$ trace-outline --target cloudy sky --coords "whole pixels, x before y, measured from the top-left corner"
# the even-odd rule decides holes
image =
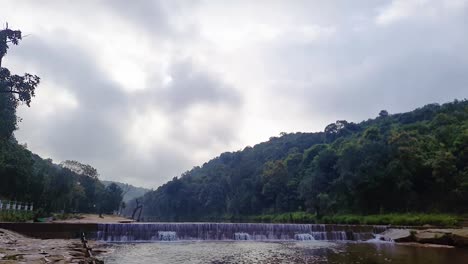
[[[34,152],[58,162],[71,159],[90,164],[98,169],[103,179],[116,180],[150,188],[154,188],[175,176],[224,152],[239,150],[284,132],[319,131],[338,118],[356,122],[375,116],[383,108],[392,113],[407,111],[425,104],[467,98],[468,91],[468,0],[422,0],[298,1],[225,1],[221,0],[203,1],[98,0],[94,1],[34,0],[1,0],[0,20],[28,35],[20,46],[12,48],[3,63],[15,73],[31,72],[40,76],[42,81],[30,108],[21,105],[18,113],[23,120],[15,136]]]

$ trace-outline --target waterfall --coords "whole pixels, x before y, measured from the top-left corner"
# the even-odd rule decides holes
[[[172,231],[158,231],[158,237],[159,241],[173,241],[177,240],[177,237],[176,232]],[[152,240],[154,240],[153,238]]]
[[[250,235],[246,233],[235,233],[234,236],[234,240],[250,240]]]
[[[374,238],[377,234],[387,230],[385,226],[334,225],[310,224],[272,224],[250,223],[110,223],[106,224],[98,224],[98,231],[95,237],[99,240],[113,242],[128,242],[169,241],[180,240],[184,241],[197,240],[256,240],[260,241],[265,240],[329,240],[333,241],[340,240],[368,240]]]
[[[295,240],[305,241],[309,241],[314,240],[316,239],[312,236],[314,235],[308,234],[297,234],[294,236]]]

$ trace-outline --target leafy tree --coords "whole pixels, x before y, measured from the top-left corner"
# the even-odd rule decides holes
[[[389,114],[387,110],[381,110],[379,113],[379,117],[387,117]]]
[[[60,165],[61,167],[66,168],[72,171],[77,174],[82,175],[89,177],[93,179],[97,179],[99,176],[97,170],[90,165],[86,164],[83,164],[77,161],[71,160],[65,160],[67,161],[63,161]]]
[[[102,206],[101,208],[102,212],[108,213],[112,213],[114,211],[118,210],[123,198],[123,191],[117,184],[113,183],[108,186],[105,189],[102,199]]]
[[[35,93],[35,89],[40,81],[40,77],[26,73],[24,76],[12,75],[8,69],[2,67],[2,61],[9,48],[9,44],[18,45],[20,40],[22,39],[21,32],[22,31],[9,29],[7,24],[6,29],[0,30],[0,121],[0,139],[7,139],[12,137],[13,132],[17,127],[16,109],[19,103],[23,102],[30,106],[31,100]]]
[[[41,80],[38,76],[27,73],[23,76],[16,75],[12,75],[8,69],[2,67],[2,61],[4,56],[6,55],[9,48],[9,44],[18,45],[20,40],[22,39],[21,31],[17,30],[13,30],[9,29],[7,24],[6,29],[0,30],[0,93],[4,93],[11,94],[15,95],[13,100],[17,103],[19,102],[23,102],[30,106],[31,100],[35,93],[35,89]]]

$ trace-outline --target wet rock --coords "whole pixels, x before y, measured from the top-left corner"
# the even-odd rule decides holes
[[[413,239],[412,232],[414,232],[414,231],[406,229],[391,229],[387,230],[380,235],[384,240],[388,241],[401,242],[411,242]]]
[[[468,247],[468,229],[460,229],[458,230],[453,230],[452,235],[453,244],[458,247]]]

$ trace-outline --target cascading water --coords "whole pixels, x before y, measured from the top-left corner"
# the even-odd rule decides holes
[[[310,234],[297,234],[294,236],[295,240],[306,241],[311,241],[316,239]]]
[[[159,241],[173,241],[177,240],[177,237],[176,232],[170,231],[159,231],[158,234]]]
[[[234,236],[234,240],[251,240],[250,237],[250,235],[246,233],[235,233]]]
[[[244,223],[133,223],[123,224],[98,224],[97,240],[116,242],[141,242],[154,241],[195,240],[258,240],[258,241],[271,240],[363,240],[361,241],[372,239],[378,234],[386,230],[385,226],[334,225],[302,224],[276,224]]]

